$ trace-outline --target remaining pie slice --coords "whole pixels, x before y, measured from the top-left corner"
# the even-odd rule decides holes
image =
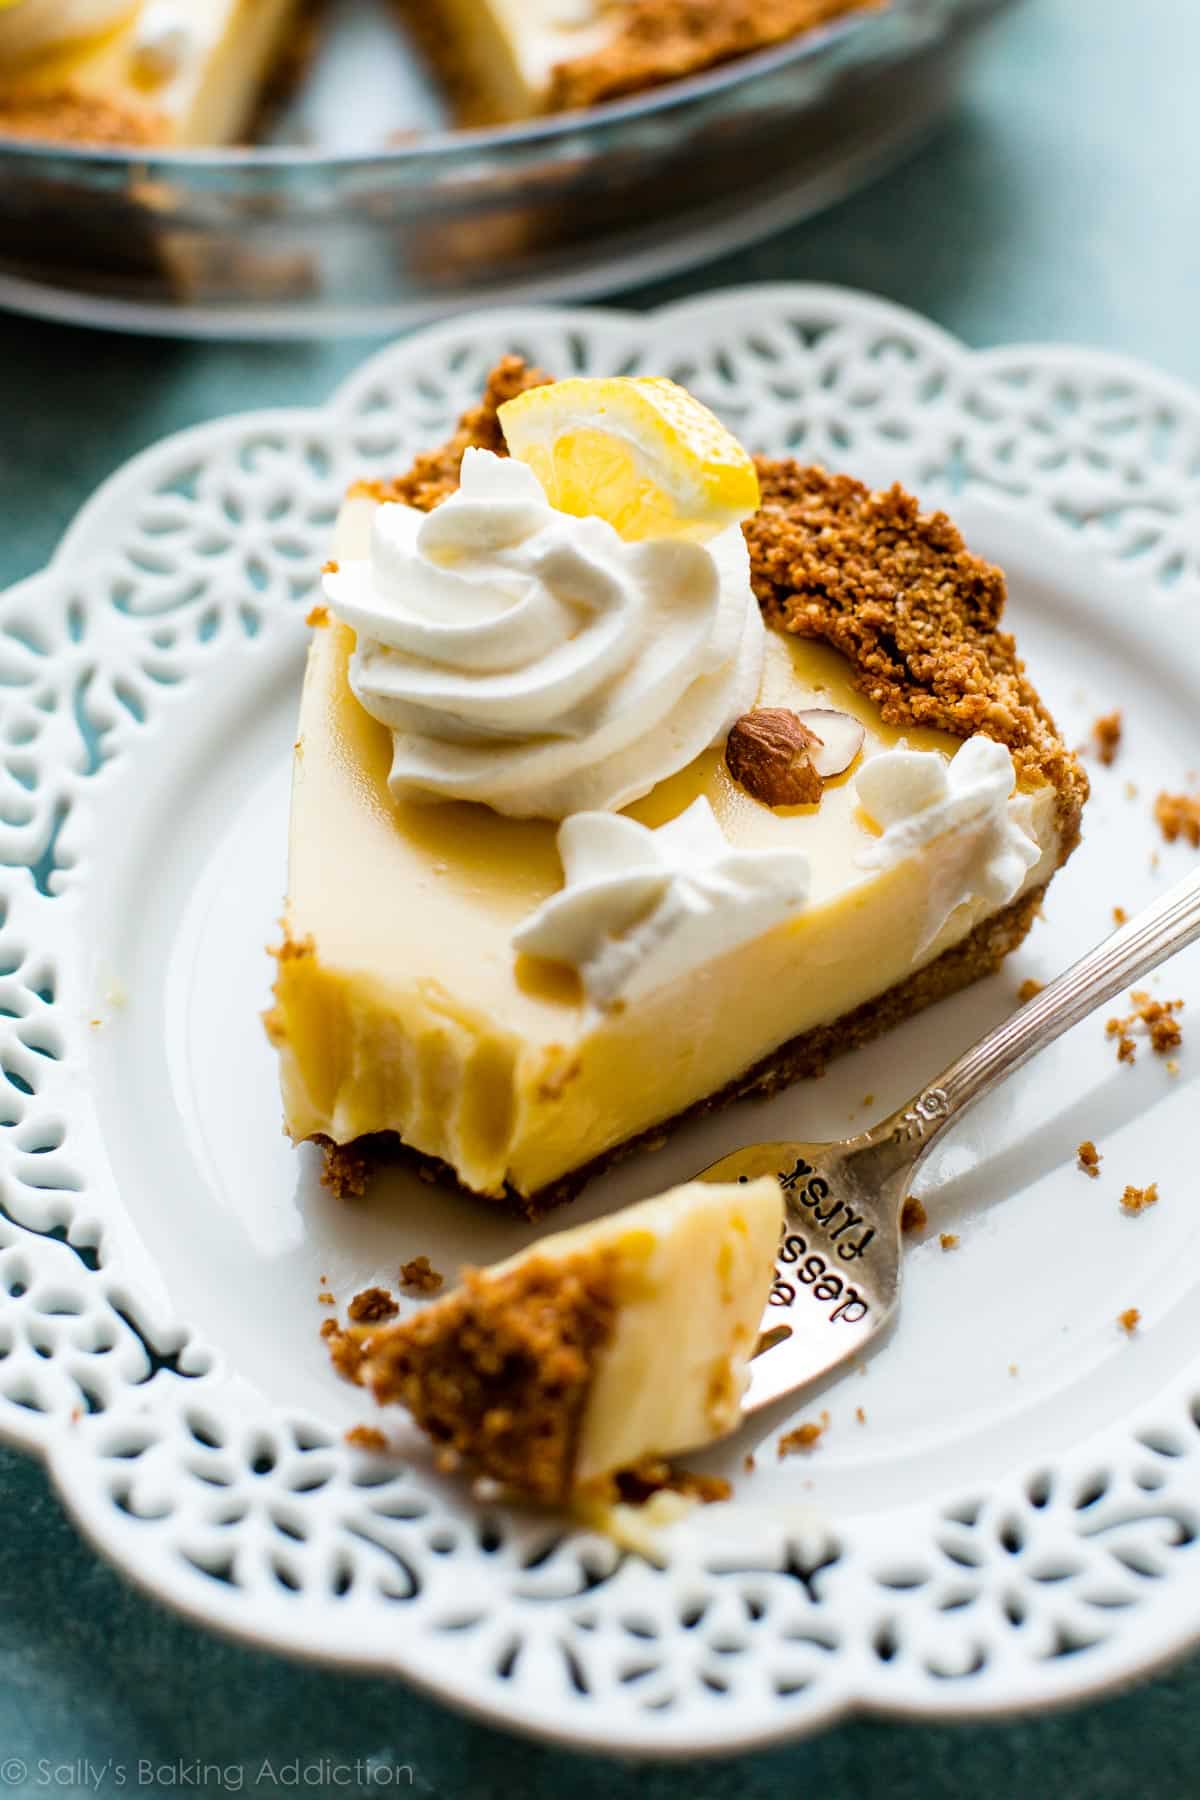
[[[506,460],[498,408],[543,379],[509,359],[452,441],[394,481],[354,489],[339,522],[329,607],[317,609],[296,749],[286,927],[269,1027],[280,1053],[286,1121],[293,1138],[324,1142],[334,1185],[359,1189],[372,1156],[400,1147],[474,1191],[533,1212],[567,1196],[618,1152],[691,1114],[744,1094],[772,1092],[997,967],[1027,932],[1052,874],[1075,845],[1086,784],[1000,628],[1002,575],[970,554],[945,516],[924,517],[910,498],[784,461],[759,460],[760,510],[702,543],[680,537],[625,543],[608,523],[554,512],[531,468]],[[654,385],[622,400],[609,386],[579,428],[636,444],[646,482],[688,508],[710,492],[718,528],[746,487],[732,452],[685,427],[682,438],[644,418]],[[566,469],[585,438],[560,418],[554,436]],[[618,511],[627,503],[628,458],[596,459],[617,481]]]
[[[675,80],[810,31],[844,14],[881,5],[884,0],[437,0],[399,0],[403,10],[429,48],[467,123],[515,121],[554,111],[582,108]]]
[[[23,0],[0,0],[0,134],[92,143],[173,146],[218,146],[240,141],[250,133],[268,83],[294,50],[299,27],[313,0]]]
[[[596,1222],[553,1234],[500,1265],[466,1272],[461,1287],[407,1320],[368,1330],[356,1376],[382,1404],[400,1402],[439,1445],[508,1488],[553,1503],[598,1486],[611,1473],[707,1444],[735,1428],[770,1288],[782,1219],[781,1190],[774,1177],[747,1183],[686,1185]]]

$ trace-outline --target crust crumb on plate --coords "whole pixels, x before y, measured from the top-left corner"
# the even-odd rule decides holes
[[[1105,1024],[1106,1036],[1118,1038],[1118,1061],[1132,1063],[1136,1057],[1136,1044],[1131,1032],[1140,1029],[1156,1054],[1165,1055],[1182,1044],[1182,1026],[1177,1016],[1185,1004],[1181,998],[1159,1001],[1144,990],[1135,990],[1129,995],[1133,1010],[1127,1015],[1110,1017]]]
[[[1136,1332],[1140,1324],[1141,1317],[1139,1309],[1135,1307],[1130,1307],[1117,1316],[1117,1324],[1122,1331],[1131,1336]]]
[[[349,1319],[356,1324],[374,1323],[396,1316],[401,1308],[385,1288],[374,1286],[362,1291],[352,1298],[347,1309]]]
[[[928,1216],[926,1208],[918,1196],[910,1194],[903,1201],[901,1213],[901,1230],[906,1233],[913,1233],[925,1229],[928,1224]]]
[[[1098,760],[1105,766],[1111,766],[1115,760],[1121,743],[1123,730],[1122,713],[1117,709],[1096,719],[1092,728]]]
[[[810,1452],[816,1448],[830,1424],[829,1411],[822,1411],[819,1421],[808,1421],[784,1434],[777,1442],[777,1453],[780,1460],[795,1454]]]
[[[1124,1189],[1120,1202],[1122,1210],[1131,1216],[1138,1216],[1151,1206],[1157,1204],[1159,1197],[1156,1183],[1152,1183],[1144,1188],[1128,1185]]]
[[[399,1278],[402,1285],[408,1291],[430,1294],[438,1292],[444,1284],[444,1278],[441,1273],[434,1269],[427,1256],[421,1255],[403,1264],[399,1272]]]
[[[1093,1179],[1099,1179],[1099,1166],[1102,1158],[1094,1142],[1089,1139],[1080,1143],[1077,1150],[1077,1165],[1085,1174]]]
[[[389,1448],[388,1440],[384,1432],[375,1427],[364,1425],[356,1425],[345,1432],[345,1441],[352,1446],[374,1452],[383,1452]]]
[[[941,1249],[945,1252],[956,1250],[960,1245],[960,1237],[953,1233],[941,1233],[939,1239]]]
[[[1163,791],[1158,794],[1154,806],[1154,817],[1167,843],[1174,843],[1182,836],[1193,848],[1200,848],[1200,795],[1172,794]]]
[[[1037,979],[1031,977],[1025,979],[1021,984],[1018,990],[1018,999],[1021,1004],[1027,1004],[1034,998],[1043,991],[1045,984]]]

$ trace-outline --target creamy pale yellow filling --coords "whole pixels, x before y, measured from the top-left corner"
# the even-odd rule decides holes
[[[138,6],[113,30],[13,66],[0,65],[0,96],[15,91],[23,97],[74,93],[161,120],[167,141],[183,146],[217,145],[237,140],[248,131],[264,82],[281,47],[282,32],[298,12],[298,0],[176,0],[177,14],[192,34],[193,50],[180,58],[177,69],[164,79],[151,79],[137,55],[139,23],[146,9]]]
[[[612,36],[618,6],[598,6],[590,0],[440,0],[438,31],[448,36],[450,52],[445,61],[456,69],[465,119],[473,123],[524,118],[546,109],[551,73],[557,64],[600,50]]]
[[[481,806],[394,801],[388,789],[391,734],[362,710],[347,685],[352,633],[334,622],[316,630],[305,683],[294,775],[287,923],[293,951],[280,965],[271,1029],[280,1049],[286,1120],[296,1139],[323,1133],[338,1142],[393,1129],[417,1150],[445,1159],[469,1187],[497,1194],[507,1181],[529,1194],[724,1087],[793,1036],[826,1024],[886,991],[969,933],[990,909],[979,897],[960,907],[929,940],[930,898],[957,860],[960,848],[944,838],[888,870],[864,871],[855,860],[875,832],[856,804],[852,773],[826,785],[819,810],[771,811],[735,786],[715,748],[629,810],[645,823],[661,824],[704,793],[732,845],[800,847],[813,869],[810,902],[793,920],[628,1007],[601,1014],[586,1006],[577,978],[562,966],[514,955],[513,928],[562,884],[553,822],[509,820]],[[850,684],[846,661],[826,646],[769,633],[762,701],[791,707],[832,706],[855,714],[865,726],[864,758],[895,746],[901,737]],[[1030,827],[1044,853],[1025,881],[1026,892],[1048,880],[1058,858],[1054,791],[1046,784],[1033,792]],[[348,505],[338,533],[338,557],[361,554],[371,503]],[[958,739],[913,729],[903,735],[911,747],[954,752]]]
[[[552,1235],[490,1272],[502,1274],[530,1259],[568,1262],[593,1254],[609,1267],[615,1311],[611,1337],[597,1358],[581,1424],[574,1473],[576,1487],[650,1456],[666,1457],[710,1442],[736,1427],[751,1355],[756,1345],[771,1284],[782,1219],[782,1199],[778,1181],[769,1176],[746,1184],[688,1184],[598,1221]]]

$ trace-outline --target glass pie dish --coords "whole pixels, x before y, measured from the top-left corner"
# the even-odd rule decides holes
[[[270,336],[384,332],[486,301],[615,291],[737,247],[833,201],[887,166],[937,123],[956,93],[963,62],[980,29],[1008,0],[894,0],[884,11],[859,12],[784,45],[636,97],[516,126],[467,131],[447,125],[414,66],[381,53],[385,21],[370,8],[347,9],[350,27],[276,126],[274,140],[252,149],[158,153],[64,146],[0,139],[0,304],[39,315],[118,329],[198,336]],[[418,121],[396,132],[398,116]]]

